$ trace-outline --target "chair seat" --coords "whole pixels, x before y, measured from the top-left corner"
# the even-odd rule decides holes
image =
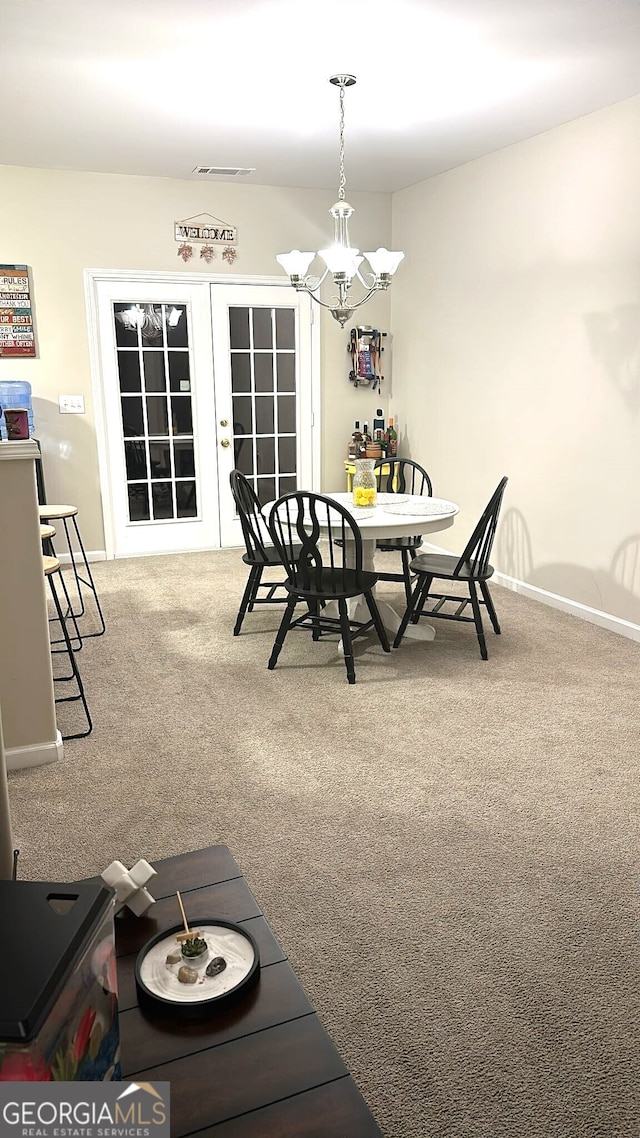
[[[59,519],[76,516],[79,510],[76,506],[67,504],[48,504],[39,506],[39,513],[40,519],[45,521]]]
[[[246,552],[242,558],[243,562],[249,565],[259,565],[278,566],[282,567],[282,562],[275,548],[267,547],[264,549],[265,556],[251,556]]]
[[[492,576],[494,571],[492,566],[488,565],[484,573],[473,571],[469,565],[462,565],[458,570],[459,558],[454,555],[425,553],[419,555],[411,562],[410,567],[413,572],[418,572],[445,579],[468,580],[472,578],[476,580],[486,580]]]
[[[43,571],[45,575],[48,575],[60,569],[60,563],[58,559],[54,557],[45,555],[42,559],[43,563]]]
[[[40,535],[42,540],[49,539],[53,538],[56,534],[56,528],[50,525],[42,524],[40,526]]]
[[[305,590],[286,581],[282,585],[289,593],[303,598],[329,600],[349,599],[373,588],[377,582],[379,574],[375,573],[361,573],[359,579],[355,570],[345,569],[335,573],[329,568],[323,568],[320,575],[320,579],[316,587]],[[341,588],[335,589],[336,577],[340,577]]]
[[[383,551],[393,551],[405,548],[414,548],[422,544],[423,539],[421,534],[413,537],[401,537],[390,539],[379,539],[376,543],[376,548]]]

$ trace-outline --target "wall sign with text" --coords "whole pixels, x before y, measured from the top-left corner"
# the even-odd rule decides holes
[[[35,333],[30,294],[29,275],[27,265],[0,265],[0,357],[36,357]]]

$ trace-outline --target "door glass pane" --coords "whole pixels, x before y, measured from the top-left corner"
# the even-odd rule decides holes
[[[159,305],[146,304],[141,306],[142,310],[140,321],[141,342],[143,347],[150,346],[155,346],[160,347],[164,345],[163,306]]]
[[[245,307],[241,307],[231,306],[229,310],[230,340],[230,347],[232,350],[237,349],[249,349],[249,309]]]
[[[256,353],[254,358],[255,388],[256,392],[269,392],[273,390],[273,357],[271,353]]]
[[[177,517],[193,517],[197,515],[196,484],[194,480],[190,481],[176,482]]]
[[[168,424],[167,401],[165,397],[155,396],[147,396],[146,402],[147,406],[148,430],[149,435],[168,435]]]
[[[164,392],[166,389],[166,384],[164,352],[143,351],[145,390],[148,392]]]
[[[141,391],[141,379],[140,372],[139,355],[138,351],[133,352],[129,351],[118,351],[118,361],[119,384],[121,392],[132,392]]]
[[[168,354],[169,378],[170,390],[173,392],[190,392],[191,388],[190,377],[190,363],[188,352],[170,351]]]
[[[231,367],[232,393],[241,393],[250,392],[251,388],[251,358],[249,353],[232,353],[231,358]]]
[[[117,349],[117,364],[121,395],[122,431],[130,522],[164,522],[198,516],[198,493],[192,408],[192,361],[189,346],[188,307],[184,304],[120,302],[113,305],[113,324]],[[245,322],[248,342],[248,309],[245,309]],[[143,386],[145,396],[127,393],[141,391]]]
[[[175,474],[177,478],[194,476],[195,472],[195,464],[194,445],[193,441],[175,441],[174,448]]]
[[[278,399],[278,428],[280,433],[295,433],[296,426],[295,421],[295,396],[280,396]]]
[[[277,497],[276,490],[276,482],[274,478],[270,477],[266,478],[261,478],[257,479],[256,492],[261,505],[265,505],[267,502],[272,501]]]
[[[123,397],[121,399],[123,426],[123,437],[140,436],[145,435],[142,405],[142,399],[137,397]]]
[[[244,436],[253,434],[252,417],[252,402],[250,398],[237,396],[233,398],[233,415],[234,421],[233,425],[234,431],[234,435]]]
[[[272,309],[268,308],[253,308],[253,347],[260,350],[267,349],[272,349]]]
[[[136,484],[129,483],[128,488],[129,514],[131,522],[146,521],[150,519],[148,483]]]
[[[274,438],[259,438],[256,446],[257,454],[257,474],[270,474],[275,473],[275,442]]]
[[[253,473],[253,448],[251,438],[236,437],[234,440],[234,445],[235,467],[239,470],[246,476],[251,476]]]
[[[295,347],[295,314],[293,309],[278,308],[276,311],[276,347],[279,349],[284,349],[293,351]]]
[[[279,439],[279,444],[278,448],[279,454],[279,468],[282,473],[296,473],[296,438],[287,437]]]
[[[172,484],[168,481],[163,482],[151,482],[153,506],[154,520],[166,520],[174,517],[172,490]]]
[[[192,411],[191,397],[171,396],[172,412],[172,427],[174,435],[193,434]]]
[[[256,419],[256,434],[265,434],[272,433],[274,429],[274,408],[273,399],[261,397],[255,399]]]
[[[279,495],[282,495],[295,492],[297,489],[297,478],[295,477],[280,477],[279,482]]]
[[[169,440],[165,442],[149,442],[149,454],[152,478],[171,477],[171,466],[170,445]]]
[[[295,391],[295,356],[290,353],[279,352],[277,355],[277,386],[279,391]]]
[[[129,442],[125,442],[125,454],[127,478],[133,480],[148,479],[148,469],[145,442],[140,440]]]
[[[185,304],[165,305],[166,323],[166,332],[167,344],[169,348],[188,347],[188,338],[187,309]]]

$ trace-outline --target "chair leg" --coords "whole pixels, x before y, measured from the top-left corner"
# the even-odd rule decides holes
[[[349,684],[355,684],[356,680],[354,664],[351,631],[346,600],[342,598],[338,601],[342,638],[342,644],[345,664],[347,672]]]
[[[364,593],[366,602],[382,647],[385,652],[390,652],[390,647],[385,629],[381,619],[379,611],[371,590]]]
[[[485,581],[480,581],[479,584],[495,634],[500,635],[501,631],[496,612],[487,582]]]
[[[248,611],[251,612],[253,611],[264,568],[263,564],[252,568],[257,569],[257,574],[256,572],[252,590],[248,600]]]
[[[48,576],[50,588],[63,635],[65,641],[73,675],[77,683],[78,694],[74,696],[56,698],[56,703],[82,701],[87,724],[87,730],[61,736],[64,741],[88,736],[92,730],[92,722],[80,673],[76,661],[74,652],[68,632],[57,592],[53,580],[53,575]]]
[[[469,590],[475,625],[482,659],[486,661],[488,659],[488,655],[482,621],[480,605],[478,599],[475,583],[473,579],[469,579]]]
[[[244,617],[248,606],[253,603],[262,574],[263,565],[253,565],[250,569],[238,612],[233,632],[233,636],[238,636],[240,632]]]
[[[312,638],[314,642],[320,641],[321,631],[319,625],[319,606],[318,599],[310,599],[307,600],[307,604],[312,620]]]
[[[426,603],[433,579],[433,575],[427,575],[423,580],[420,587],[420,593],[417,604],[415,606],[412,618],[412,623],[417,624]]]
[[[268,669],[273,670],[276,664],[291,622],[297,602],[295,595],[292,595],[289,599],[276,636],[268,664]]]
[[[408,604],[398,629],[392,647],[397,648],[401,642],[409,622],[414,614],[419,615],[418,603],[423,591],[423,583],[421,577],[418,577],[411,596],[409,604]]]
[[[408,605],[410,602],[412,590],[411,577],[409,566],[410,562],[410,556],[413,556],[412,552],[407,548],[402,548],[401,553],[403,572],[406,603]]]

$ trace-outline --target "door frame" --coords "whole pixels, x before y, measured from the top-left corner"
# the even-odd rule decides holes
[[[160,271],[86,269],[83,274],[86,306],[90,370],[105,543],[106,560],[115,559],[115,544],[111,472],[108,452],[106,414],[98,315],[98,285],[103,282],[149,284],[183,285],[187,282],[206,285],[245,286],[276,286],[290,291],[291,285],[280,276],[232,275],[199,272],[193,275],[178,271]],[[311,450],[312,490],[319,491],[321,472],[321,381],[320,358],[320,323],[310,296],[308,302],[311,354]]]

